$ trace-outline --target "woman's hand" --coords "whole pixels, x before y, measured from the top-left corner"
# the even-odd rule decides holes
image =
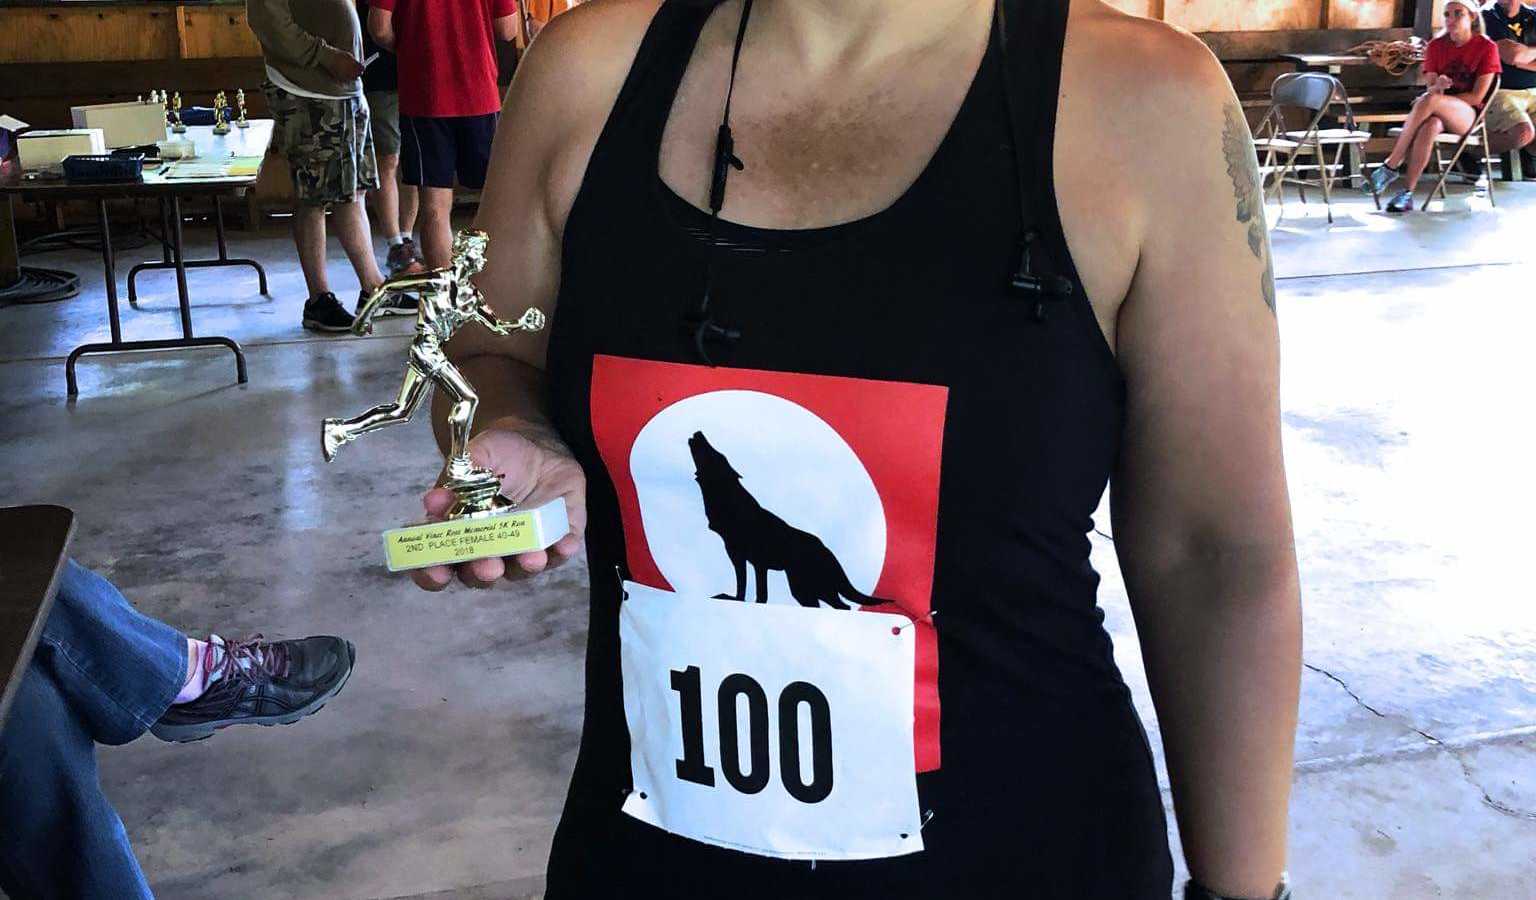
[[[1439,94],[1443,94],[1454,85],[1450,77],[1444,74],[1438,74],[1434,81],[1429,84],[1428,88],[1430,93]]]
[[[511,556],[480,559],[452,566],[432,566],[411,572],[417,586],[434,592],[446,588],[455,576],[468,587],[487,588],[503,577],[516,581],[562,565],[581,549],[586,521],[584,472],[565,445],[547,429],[491,427],[474,437],[468,445],[473,464],[495,471],[502,479],[501,494],[515,501],[520,509],[533,509],[557,498],[564,498],[571,531],[549,548]],[[440,521],[455,499],[452,491],[439,487],[425,493],[423,500],[429,520]]]

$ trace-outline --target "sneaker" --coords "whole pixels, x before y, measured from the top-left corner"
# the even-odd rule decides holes
[[[346,312],[333,293],[327,292],[321,296],[309,299],[304,306],[302,324],[305,329],[322,332],[336,333],[350,331],[355,318]]]
[[[188,703],[173,705],[149,730],[158,738],[169,743],[203,740],[219,729],[236,724],[287,725],[320,710],[346,684],[355,663],[355,646],[350,642],[334,636],[313,636],[298,640],[265,643],[258,634],[250,640],[222,642],[224,652],[213,679],[202,696]]]
[[[415,295],[403,295],[397,294],[382,304],[375,313],[375,317],[392,316],[415,316],[419,308],[419,298]],[[360,313],[369,295],[368,291],[360,291],[355,312]]]
[[[1371,193],[1371,187],[1374,186],[1375,193],[1379,194],[1400,177],[1400,171],[1389,167],[1384,163],[1371,171],[1367,177],[1369,183],[1365,189],[1367,193]]]
[[[413,242],[409,239],[405,239],[402,243],[389,248],[387,259],[387,267],[390,278],[403,274],[415,274],[426,270]]]
[[[1461,177],[1464,183],[1475,184],[1481,180],[1485,175],[1483,163],[1468,153],[1464,153],[1457,159],[1454,169],[1455,173]]]
[[[1413,192],[1408,190],[1400,190],[1397,194],[1393,196],[1386,207],[1386,211],[1390,213],[1403,213],[1413,211],[1414,207]]]

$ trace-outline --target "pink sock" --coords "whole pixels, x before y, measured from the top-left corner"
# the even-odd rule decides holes
[[[220,641],[216,636],[211,636],[211,641],[202,641],[188,637],[187,641],[189,657],[192,661],[192,671],[172,704],[183,704],[196,700],[206,691],[213,666],[215,653],[221,650]]]

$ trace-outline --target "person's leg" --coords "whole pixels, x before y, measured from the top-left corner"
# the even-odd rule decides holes
[[[347,202],[339,203],[332,210],[335,229],[359,282],[361,297],[370,292],[383,281],[374,253],[364,197],[365,192],[380,188],[380,182],[372,136],[369,106],[364,102],[349,100],[338,103],[338,113],[349,118],[343,122],[340,135],[342,176],[336,187],[338,193],[345,192]]]
[[[72,560],[66,564],[53,607],[41,633],[33,665],[45,668],[96,742],[113,745],[129,742],[144,733],[164,714],[186,681],[188,668],[188,641],[184,634],[137,611],[110,582]]]
[[[379,186],[369,192],[372,222],[380,231],[381,236],[390,241],[398,237],[397,223],[400,216],[398,180],[397,174],[400,146],[398,110],[398,93],[393,91],[374,91],[367,94],[370,128],[379,176]]]
[[[401,181],[399,192],[399,234],[409,239],[415,230],[418,213],[419,201],[418,189]],[[400,177],[397,170],[396,176]]]
[[[403,179],[418,188],[419,214],[417,225],[424,261],[429,268],[448,266],[451,256],[451,225],[450,220],[457,163],[457,136],[453,119],[401,116]]]
[[[452,240],[451,217],[453,198],[453,188],[446,188],[422,186],[418,191],[420,200],[418,228],[421,239],[421,246],[425,263],[428,268],[447,267],[451,261],[451,246]]]
[[[301,200],[296,205],[293,217],[293,231],[296,248],[310,301],[330,293],[326,263],[327,237],[325,205],[309,203]]]
[[[1405,161],[1405,174],[1408,190],[1413,190],[1427,165],[1434,148],[1435,140],[1439,135],[1447,132],[1457,135],[1465,134],[1472,126],[1476,118],[1476,111],[1467,103],[1456,98],[1442,95],[1434,97],[1429,111],[1432,118],[1427,118]]]
[[[0,837],[0,890],[11,897],[41,900],[130,900],[153,897],[117,813],[101,789],[90,727],[76,711],[72,695],[57,684],[46,669],[34,662],[23,676],[12,708],[0,734]]]
[[[1431,108],[1440,95],[1425,94],[1416,100],[1411,108],[1409,117],[1404,123],[1391,152],[1384,162],[1388,169],[1401,169],[1422,125],[1431,115]]]
[[[1496,132],[1490,132],[1489,143],[1489,149],[1492,154],[1496,155],[1514,151],[1526,147],[1536,138],[1536,128],[1530,123],[1525,123],[1510,129]]]
[[[323,178],[323,165],[316,163],[313,101],[289,93],[268,82],[262,86],[274,121],[273,144],[289,166],[294,198],[293,237],[308,292],[307,303],[330,292],[325,260],[326,235],[325,228],[325,200],[316,191]]]
[[[380,184],[378,188],[368,191],[367,196],[372,222],[386,240],[391,241],[399,236],[398,224],[401,217],[398,173],[399,155],[395,154],[388,155],[381,153],[376,156]]]
[[[359,193],[353,202],[337,203],[332,209],[332,224],[340,242],[357,276],[361,291],[365,294],[370,292],[384,280],[374,255],[368,219],[365,209],[364,195]]]
[[[1404,177],[1407,191],[1411,192],[1415,190],[1433,152],[1437,137],[1445,131],[1444,121],[1437,117],[1427,120],[1421,128],[1405,159]]]

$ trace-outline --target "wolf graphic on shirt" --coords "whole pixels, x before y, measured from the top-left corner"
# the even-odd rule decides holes
[[[755,570],[756,603],[767,603],[767,578],[769,570],[784,570],[793,598],[804,607],[817,607],[822,603],[841,610],[851,609],[844,600],[861,605],[887,604],[889,600],[868,596],[854,588],[835,554],[815,535],[793,527],[761,505],[741,483],[742,477],[731,465],[728,459],[710,444],[702,432],[695,432],[688,440],[709,528],[722,538],[736,576],[735,594],[715,594],[716,599],[746,600],[746,569],[749,562]]]

